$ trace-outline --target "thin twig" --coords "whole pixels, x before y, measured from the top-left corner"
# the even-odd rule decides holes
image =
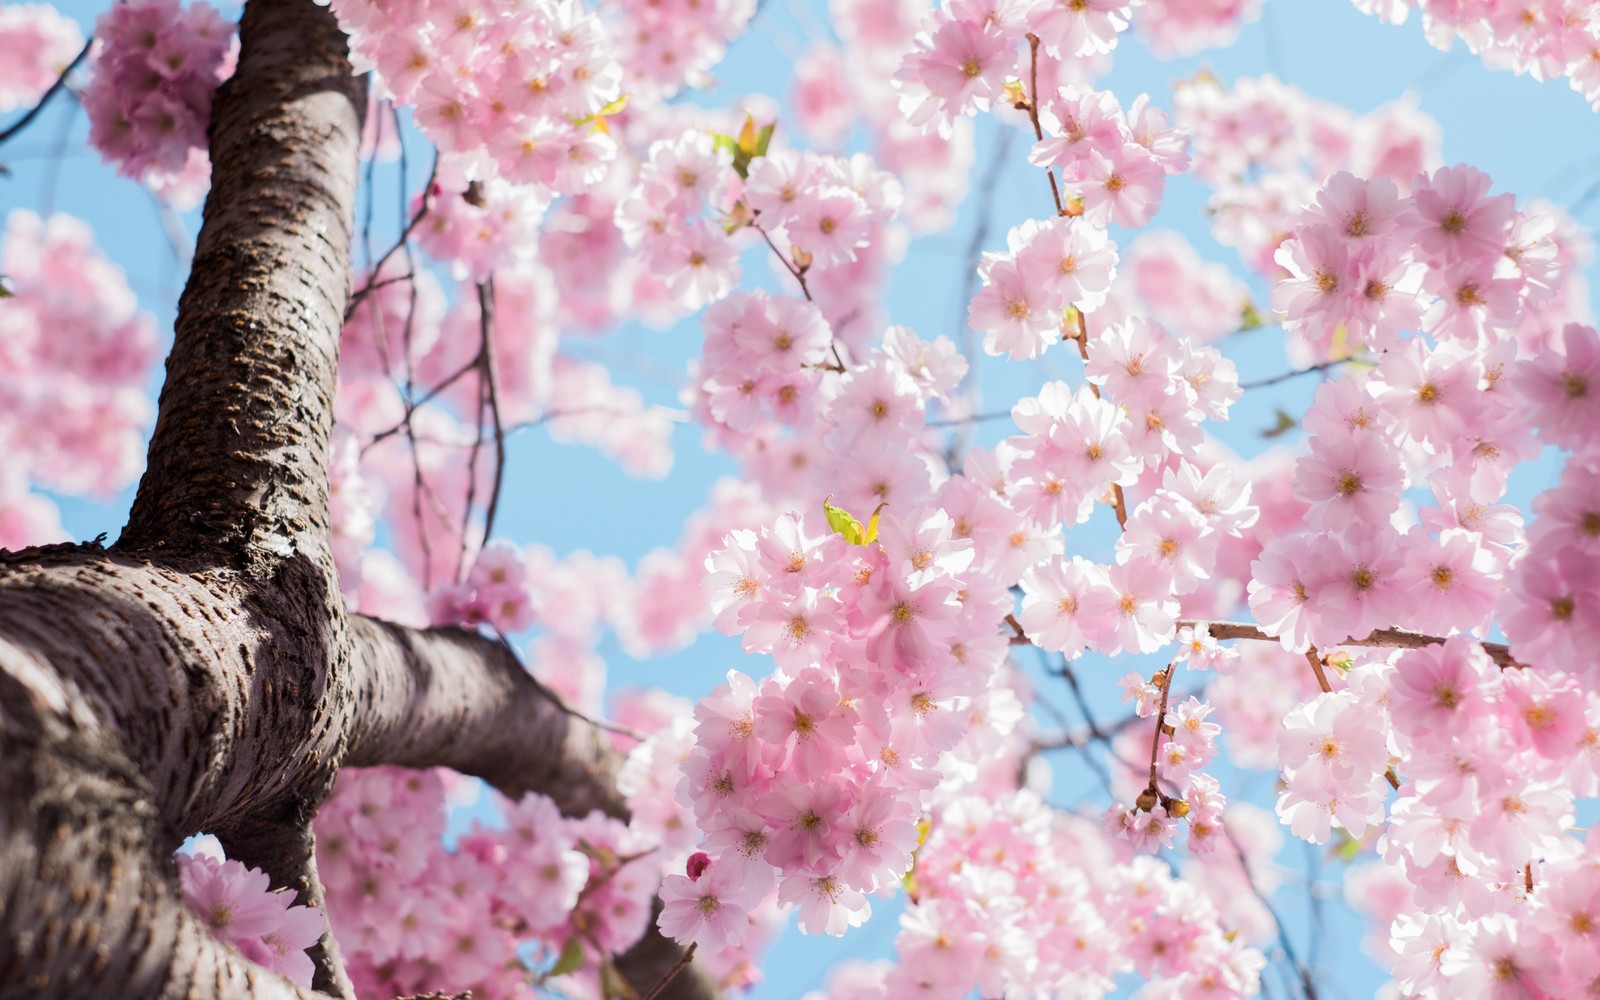
[[[643,998],[643,1000],[656,1000],[671,982],[688,964],[692,959],[697,947],[697,942],[690,944],[681,957]]]
[[[1292,370],[1261,379],[1240,383],[1239,388],[1243,390],[1260,388],[1277,384],[1308,374],[1324,371],[1348,363],[1359,360],[1354,358],[1339,358],[1312,365],[1302,369]]]
[[[1031,32],[1026,36],[1030,46],[1030,93],[1027,105],[1027,111],[1038,142],[1043,140],[1043,132],[1039,117],[1038,101],[1038,53],[1041,39]],[[1058,215],[1063,216],[1067,214],[1052,168],[1046,167],[1047,176]]]
[[[81,50],[42,95],[36,104],[14,123],[0,132],[0,143],[3,143],[26,127],[44,108],[55,95],[66,86],[68,77],[90,53],[95,40],[92,34]]]
[[[405,414],[399,422],[376,433],[370,439],[361,449],[363,454],[369,449],[383,440],[409,427],[413,412],[430,402],[460,379],[480,366],[478,356],[474,357],[424,393],[421,397],[414,400],[404,400],[406,410]]]
[[[966,317],[970,302],[976,293],[978,266],[983,248],[990,235],[995,214],[992,210],[993,202],[1016,133],[1010,126],[1004,126],[977,193],[977,219],[964,256],[962,290],[959,302],[960,316],[955,328],[962,330],[962,353],[968,362],[969,372],[976,372],[978,358],[975,333]],[[953,468],[971,442],[974,419],[930,422],[928,427],[955,426],[962,428],[951,445],[949,459]],[[974,373],[966,381],[962,396],[968,410],[975,410],[981,403],[981,382]]]
[[[432,209],[433,189],[437,174],[438,160],[436,155],[433,169],[423,190],[422,202],[417,211],[409,220],[394,244],[390,246],[370,269],[367,283],[350,297],[345,312],[346,321],[350,318],[358,305],[378,287],[378,276],[383,267],[394,254],[405,248],[409,256],[409,241],[416,228],[428,215]],[[414,266],[407,269],[414,271]]]
[[[481,350],[483,379],[496,451],[496,458],[491,490],[486,509],[483,538],[486,543],[491,536],[502,488],[505,463],[505,431],[498,397],[496,374],[492,346],[492,329],[494,313],[494,285],[492,274],[486,281],[478,285],[481,318],[482,342]]]
[[[1155,716],[1155,726],[1152,741],[1147,792],[1156,796],[1160,795],[1157,777],[1159,754],[1164,732],[1165,718],[1176,661],[1167,666],[1161,673],[1161,698],[1159,708]]]
[[[955,417],[925,422],[924,426],[928,428],[945,428],[1010,418],[1013,414],[1008,410],[979,414],[975,414],[964,417]]]
[[[1079,349],[1080,356],[1086,367],[1089,361],[1088,334],[1085,316],[1082,309],[1074,309],[1077,334],[1070,339],[1075,341]],[[1121,531],[1126,529],[1127,513],[1127,505],[1123,487],[1117,483],[1112,483],[1113,509]],[[1099,386],[1090,380],[1089,386],[1095,399],[1101,398]]]
[[[814,301],[805,278],[805,271],[794,264],[781,252],[766,230],[753,220],[748,224],[759,233],[778,259],[798,283],[806,301]]]
[[[1256,885],[1249,868],[1248,860],[1242,848],[1224,821],[1223,830],[1235,852],[1247,884],[1273,920],[1277,930],[1278,941],[1286,959],[1299,975],[1306,1000],[1316,1000],[1317,992],[1310,968],[1300,962],[1281,918],[1267,897]]]
[[[1305,655],[1319,684],[1320,690],[1324,693],[1331,693],[1332,689],[1324,669],[1324,664],[1315,647],[1308,648]]]

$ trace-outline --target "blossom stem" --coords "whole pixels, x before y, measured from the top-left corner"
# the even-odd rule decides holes
[[[765,229],[752,220],[749,225],[758,232],[789,273],[794,277],[807,301],[814,301],[804,276],[804,272],[795,266],[779,249]]]
[[[1088,347],[1088,335],[1085,316],[1081,309],[1073,308],[1078,333],[1072,339],[1077,344],[1081,358],[1087,366],[1089,358]],[[1112,483],[1113,509],[1121,531],[1126,529],[1127,513],[1126,501],[1122,486],[1117,483]],[[1099,386],[1089,381],[1090,389],[1096,399],[1101,398]]]
[[[1015,633],[1011,638],[1011,645],[1032,645],[1031,640],[1026,634],[1023,628],[1013,614],[1009,614],[1004,618],[1005,622],[1011,626]]]
[[[1324,663],[1314,646],[1307,649],[1305,656],[1318,682],[1320,689],[1323,693],[1331,693],[1332,690],[1324,669]]]
[[[1314,646],[1307,649],[1305,656],[1317,679],[1320,688],[1323,693],[1332,693],[1331,686],[1326,675],[1324,660]],[[1384,777],[1394,790],[1399,790],[1400,783],[1397,775],[1391,766],[1385,769]]]
[[[1157,780],[1157,771],[1166,713],[1171,687],[1172,676],[1176,668],[1175,660],[1156,676],[1160,678],[1161,696],[1159,707],[1156,714],[1149,769],[1148,793],[1160,796]]]

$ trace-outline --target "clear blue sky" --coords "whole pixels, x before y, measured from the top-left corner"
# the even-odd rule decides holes
[[[1364,112],[1412,89],[1443,127],[1445,162],[1470,162],[1490,172],[1500,189],[1571,205],[1600,180],[1600,128],[1584,101],[1561,82],[1545,84],[1490,71],[1461,49],[1447,56],[1427,46],[1416,23],[1393,28],[1361,14],[1346,0],[1267,0],[1262,21],[1246,28],[1236,47],[1173,62],[1155,62],[1132,35],[1125,36],[1106,84],[1127,101],[1143,90],[1170,107],[1172,83],[1207,66],[1224,79],[1270,72],[1310,93]],[[506,536],[519,542],[541,541],[561,553],[582,548],[632,561],[657,545],[671,545],[686,516],[701,504],[714,478],[735,472],[730,461],[701,451],[696,428],[683,426],[676,433],[677,465],[660,483],[630,480],[599,454],[525,433],[514,441],[500,524]],[[185,269],[168,247],[150,198],[100,165],[82,143],[86,128],[81,112],[62,100],[3,154],[14,175],[0,179],[0,209],[52,207],[90,220],[105,251],[125,268],[142,303],[168,331]],[[888,313],[926,337],[957,334],[966,310],[960,298],[965,246],[978,219],[969,205],[952,230],[914,242],[888,293]],[[817,0],[771,0],[717,72],[721,82],[707,104],[754,91],[782,100],[788,63],[827,27],[826,4]],[[770,954],[759,998],[790,998],[822,985],[825,968],[843,957],[888,954],[895,929],[892,906],[879,905],[877,920],[841,940],[786,935]],[[758,674],[768,668],[722,636],[709,636],[684,653],[640,664],[606,644],[614,684],[653,684],[690,696],[706,692],[730,666]],[[1358,922],[1334,906],[1320,951],[1323,976],[1335,983],[1331,997],[1370,995],[1383,977],[1360,951]],[[1277,404],[1294,412],[1309,397],[1308,381],[1261,391],[1236,407],[1223,438],[1244,454],[1254,452]],[[1172,184],[1155,225],[1180,230],[1198,247],[1247,277],[1233,253],[1210,240],[1201,211],[1207,192],[1182,177]],[[637,354],[678,369],[700,342],[693,322],[664,331],[622,329],[599,346],[609,355]],[[1007,226],[1042,210],[1038,177],[1023,164],[1019,143],[997,190],[990,246],[999,246]],[[990,361],[983,382],[990,408],[1006,404],[1066,370]],[[119,529],[132,492],[103,503],[63,501],[67,531],[81,539]],[[1264,332],[1228,346],[1245,379],[1282,371],[1286,365],[1273,333]],[[1275,898],[1299,947],[1305,951],[1306,897],[1292,889]],[[1090,680],[1092,705],[1108,716],[1117,700],[1109,670]],[[1087,780],[1081,767],[1058,770],[1057,798],[1071,802]],[[1548,483],[1551,464],[1542,462],[1513,492],[1519,504]],[[674,387],[618,373],[657,402],[675,404]],[[88,25],[105,4],[72,0],[59,6]],[[1303,845],[1291,841],[1279,861],[1303,870]],[[988,162],[995,131],[981,128],[978,170]],[[1592,225],[1600,216],[1592,198],[1578,220]],[[990,424],[979,440],[999,438],[1009,425]],[[63,158],[54,155],[63,135],[70,139]],[[559,538],[540,526],[563,525]],[[191,236],[199,219],[183,220]]]

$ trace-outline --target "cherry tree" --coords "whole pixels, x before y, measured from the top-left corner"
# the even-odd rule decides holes
[[[47,5],[0,6],[0,158],[54,102],[82,107],[93,152],[156,203],[176,246],[187,210],[205,208],[169,339],[82,222],[37,205],[9,212],[0,266],[0,997],[715,997],[753,987],[778,928],[847,937],[889,899],[901,907],[893,961],[841,965],[824,996],[1103,996],[1136,979],[1140,997],[1255,996],[1271,969],[1309,998],[1326,986],[1275,909],[1285,835],[1318,846],[1371,926],[1367,949],[1407,996],[1575,996],[1600,989],[1600,857],[1584,829],[1600,788],[1600,344],[1587,301],[1588,235],[1561,207],[1503,190],[1474,165],[1442,163],[1438,125],[1403,99],[1360,115],[1272,78],[1190,78],[1155,96],[1101,88],[1126,32],[1163,57],[1230,43],[1261,3],[1114,0],[831,3],[833,33],[796,60],[787,113],[758,95],[713,108],[688,104],[757,13],[753,0],[587,4],[579,0],[247,0],[237,26],[202,0],[125,0],[97,17],[91,37]],[[680,422],[740,471],[637,566],[507,536],[509,439],[525,431],[598,449],[636,477],[665,475]],[[1564,81],[1600,110],[1600,10],[1578,0],[1355,2],[1517,74]],[[980,202],[959,329],[925,335],[891,321],[886,294],[909,237],[947,231],[968,196]],[[648,691],[603,698],[606,647],[646,659],[713,632],[734,637],[746,654],[698,701]],[[583,347],[630,322],[699,334],[673,400],[655,402]],[[1294,445],[1240,456],[1214,432],[1246,393],[1295,379],[1314,387],[1269,433]],[[66,542],[54,497],[112,493],[138,480],[116,541]],[[1178,176],[1203,184],[1222,263],[1152,223]],[[1028,163],[1032,216],[1000,233],[986,215],[1006,158]],[[1235,337],[1281,345],[1292,370],[1241,382]],[[1091,800],[1050,797],[1050,761],[1069,757],[1096,776]],[[1037,388],[986,411],[985,373],[1030,370]],[[1540,454],[1560,454],[1555,478],[1520,508],[1508,498]],[[979,118],[1000,135],[983,182],[968,192]],[[1244,800],[1249,771],[1276,776],[1270,810]],[[388,188],[401,202],[390,233],[373,220]],[[144,388],[165,345],[166,372],[154,407]]]

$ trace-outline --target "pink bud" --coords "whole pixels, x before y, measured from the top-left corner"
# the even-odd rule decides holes
[[[696,852],[689,857],[686,864],[687,875],[693,881],[697,881],[710,865],[712,861],[705,852]]]

